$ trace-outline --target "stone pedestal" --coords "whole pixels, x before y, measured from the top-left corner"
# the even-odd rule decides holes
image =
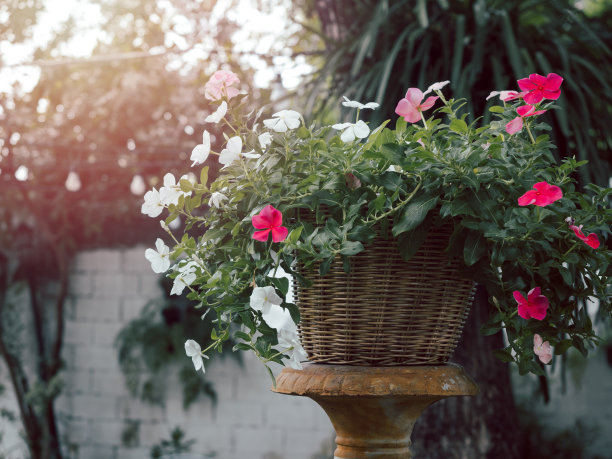
[[[330,418],[336,432],[336,442],[335,459],[360,459],[364,458],[387,459],[407,459],[412,457],[410,451],[410,436],[415,422],[424,409],[434,402],[446,397],[478,394],[478,387],[460,366],[453,364],[434,366],[371,367],[317,364],[305,364],[303,370],[284,368],[278,377],[275,392],[290,395],[310,397],[322,407]]]

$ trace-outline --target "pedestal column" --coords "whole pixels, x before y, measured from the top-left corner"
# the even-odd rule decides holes
[[[329,417],[336,432],[336,447],[334,459],[360,459],[364,458],[387,459],[407,459],[412,457],[410,451],[410,436],[415,422],[425,408],[436,401],[446,397],[478,394],[478,388],[473,380],[460,366],[453,364],[432,366],[372,367],[318,364],[305,364],[303,370],[284,368],[278,377],[275,392],[289,395],[310,397],[322,407]]]

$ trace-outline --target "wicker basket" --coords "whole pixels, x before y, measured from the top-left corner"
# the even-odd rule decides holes
[[[301,315],[299,327],[302,344],[311,362],[352,365],[379,366],[434,364],[447,362],[455,349],[473,299],[475,283],[459,275],[459,262],[449,260],[445,251],[453,227],[449,224],[430,232],[418,252],[407,262],[402,259],[397,248],[397,240],[378,238],[361,253],[351,258],[350,274],[344,272],[342,262],[339,258],[332,263],[330,271],[323,277],[298,265],[298,269],[314,283],[307,289],[295,284],[295,294]]]

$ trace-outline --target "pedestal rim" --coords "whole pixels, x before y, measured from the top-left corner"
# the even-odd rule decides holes
[[[343,397],[379,397],[383,396],[402,397],[424,396],[443,397],[462,395],[475,395],[479,393],[479,387],[460,365],[453,363],[433,365],[388,366],[384,367],[304,363],[302,371],[287,367],[277,376],[276,387],[271,389],[275,392],[288,395],[318,397],[324,396]]]

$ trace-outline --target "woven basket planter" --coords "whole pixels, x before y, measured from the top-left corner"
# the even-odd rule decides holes
[[[318,272],[306,271],[298,264],[298,269],[314,283],[307,288],[296,285],[295,294],[301,315],[300,330],[301,341],[310,361],[320,363],[377,366],[436,364],[447,362],[452,355],[462,331],[474,294],[474,282],[460,275],[458,262],[449,260],[444,250],[448,243],[452,228],[450,223],[429,233],[427,238],[416,254],[407,262],[402,259],[397,248],[397,240],[378,238],[361,253],[351,258],[350,274],[345,273],[340,257],[332,263],[330,271],[324,276],[319,276]]]

